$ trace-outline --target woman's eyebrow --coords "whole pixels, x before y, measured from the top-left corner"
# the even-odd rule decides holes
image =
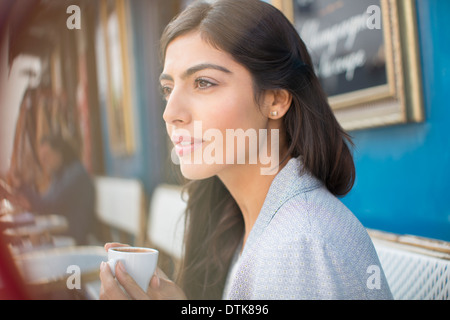
[[[207,69],[212,69],[222,71],[222,72],[231,74],[232,72],[226,68],[215,64],[203,63],[204,64],[199,64],[189,68],[182,74],[181,78],[184,79],[199,71]],[[163,80],[168,80],[173,81],[173,77],[171,75],[165,74],[164,73],[160,75],[160,81]]]
[[[221,71],[225,73],[232,73],[231,71],[224,67],[214,64],[205,63],[203,64],[199,64],[188,69],[183,73],[182,78],[186,78],[199,71],[207,69],[213,69]]]
[[[173,81],[173,77],[167,74],[162,73],[159,78],[160,82],[163,80]]]

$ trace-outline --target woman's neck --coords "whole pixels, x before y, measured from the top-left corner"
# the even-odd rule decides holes
[[[243,216],[245,227],[245,232],[243,242],[243,247],[244,247],[251,230],[259,215],[272,182],[276,176],[276,174],[270,175],[261,175],[261,166],[257,165],[238,165],[229,170],[218,175],[232,196],[235,200],[241,211]],[[287,161],[284,161],[279,167],[278,172],[283,168]]]

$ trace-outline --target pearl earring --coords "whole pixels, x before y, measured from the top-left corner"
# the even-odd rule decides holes
[[[269,114],[274,117],[278,116],[278,111],[273,111]]]

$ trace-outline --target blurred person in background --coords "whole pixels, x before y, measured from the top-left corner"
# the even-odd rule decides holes
[[[74,238],[78,245],[87,244],[87,237],[91,231],[94,222],[95,198],[95,188],[92,180],[89,174],[79,159],[71,145],[61,137],[56,135],[52,136],[46,136],[42,138],[38,147],[38,152],[40,164],[47,175],[52,179],[49,188],[42,194],[30,186],[26,185],[18,178],[14,174],[11,176],[13,186],[16,190],[14,197],[11,201],[19,204],[24,208],[34,213],[41,214],[53,214],[65,216],[68,220],[69,228],[68,235]]]

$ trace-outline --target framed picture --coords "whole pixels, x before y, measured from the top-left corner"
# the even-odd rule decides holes
[[[420,62],[418,45],[415,0],[272,0],[272,4],[280,9],[292,22],[307,46],[313,61],[314,67],[337,118],[345,129],[352,130],[412,122],[420,122],[424,120]]]
[[[130,72],[131,72],[129,53],[128,51],[130,47],[127,41],[128,37],[126,28],[127,24],[126,5],[124,0],[101,0],[100,6],[101,35],[103,39],[104,48],[102,51],[104,54],[107,92],[106,96],[108,123],[108,129],[110,145],[112,152],[116,155],[129,155],[133,153],[135,148],[133,126],[133,115]]]

